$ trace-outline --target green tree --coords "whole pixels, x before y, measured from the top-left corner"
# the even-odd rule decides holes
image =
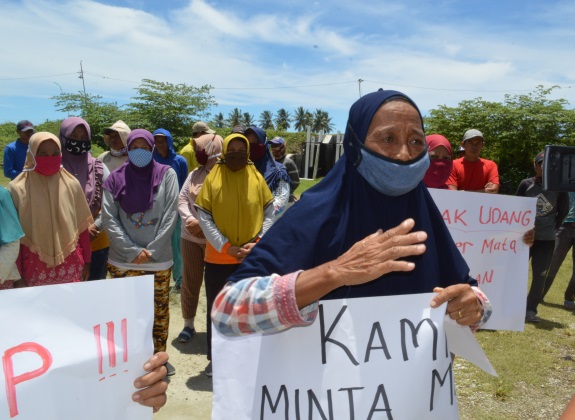
[[[332,118],[328,116],[328,112],[321,109],[316,109],[313,115],[312,126],[312,131],[318,133],[323,131],[323,132],[327,133],[332,130],[334,126],[332,122],[331,123]]]
[[[268,110],[264,110],[260,115],[259,121],[260,125],[260,127],[264,129],[265,130],[273,130],[274,128],[273,118],[273,114],[272,112]]]
[[[242,123],[242,118],[243,118],[241,110],[237,108],[234,108],[233,110],[228,113],[227,122],[227,123],[229,127],[233,127]]]
[[[472,128],[480,130],[486,139],[485,147],[482,152],[482,157],[493,160],[498,164],[502,184],[500,191],[506,193],[514,193],[520,181],[533,175],[533,158],[548,144],[556,144],[571,145],[575,144],[574,140],[570,137],[575,130],[575,110],[565,108],[569,103],[563,99],[549,99],[550,94],[558,87],[545,88],[539,85],[534,91],[527,94],[506,95],[503,102],[491,102],[478,98],[460,102],[457,107],[440,106],[436,109],[430,111],[430,116],[425,119],[427,133],[438,133],[446,136],[456,148],[459,144],[465,131]]]
[[[292,120],[294,123],[294,128],[299,132],[307,130],[307,127],[312,125],[313,115],[307,110],[300,106],[295,111]]]
[[[250,127],[248,126],[254,125],[254,116],[252,115],[248,112],[244,112],[242,115],[241,124],[245,126],[246,127]]]
[[[128,120],[128,112],[120,108],[116,102],[107,102],[99,95],[84,94],[83,92],[73,93],[68,93],[64,92],[56,96],[50,98],[55,101],[55,108],[59,111],[66,113],[70,116],[75,115],[79,115],[87,121],[91,128],[92,140],[101,147],[107,148],[103,140],[103,131],[119,119]]]
[[[222,113],[221,112],[215,115],[212,125],[216,128],[224,128],[225,126],[225,119]]]
[[[133,97],[134,102],[130,103],[128,107],[133,114],[131,121],[135,121],[135,125],[152,131],[161,127],[169,130],[174,137],[179,137],[181,142],[185,142],[184,138],[190,136],[193,124],[199,120],[209,119],[209,110],[211,106],[216,105],[214,98],[210,94],[211,86],[205,85],[200,87],[184,84],[175,84],[144,79],[137,89],[137,96]]]
[[[284,109],[283,108],[278,110],[276,115],[275,122],[276,129],[279,131],[283,131],[287,130],[290,126],[290,113]]]

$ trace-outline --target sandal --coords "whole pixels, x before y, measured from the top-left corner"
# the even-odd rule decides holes
[[[187,343],[191,341],[192,337],[196,332],[194,328],[189,328],[191,327],[186,326],[180,333],[177,338],[178,342],[183,343]]]

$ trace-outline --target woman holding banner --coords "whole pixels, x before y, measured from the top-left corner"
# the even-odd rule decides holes
[[[447,301],[446,313],[459,324],[477,328],[489,318],[491,311],[487,299],[477,288],[477,282],[469,276],[469,269],[451,237],[441,215],[422,181],[429,164],[429,159],[421,115],[416,105],[401,92],[380,90],[362,97],[351,107],[344,143],[344,155],[320,184],[308,191],[270,230],[246,258],[216,299],[212,312],[213,323],[224,335],[236,335],[262,331],[279,331],[293,326],[310,324],[316,318],[319,299],[330,299],[437,292],[430,305],[436,307]]]

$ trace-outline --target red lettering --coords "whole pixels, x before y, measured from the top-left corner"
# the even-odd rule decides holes
[[[483,273],[483,275],[481,274],[477,275],[476,279],[478,283],[479,284],[492,283],[494,272],[494,270],[490,270]]]
[[[464,225],[467,226],[467,224],[462,218],[464,214],[465,214],[467,210],[462,211],[464,212],[459,213],[459,210],[456,209],[455,214],[455,219],[454,223],[457,223],[458,221]]]
[[[6,391],[10,415],[10,419],[18,415],[18,411],[16,391],[16,385],[40,376],[46,372],[50,367],[52,363],[52,357],[49,351],[44,347],[36,343],[30,342],[26,342],[6,350],[2,358],[5,377]],[[14,355],[23,352],[33,352],[39,355],[42,360],[42,366],[35,370],[14,376],[13,359]]]
[[[450,216],[449,211],[447,208],[443,213],[442,215],[443,219],[447,225],[451,224],[451,220]]]
[[[474,244],[470,242],[457,242],[456,245],[460,250],[461,253],[464,254],[468,246],[472,247]]]
[[[531,221],[530,215],[532,211],[518,211],[520,212],[514,211],[509,212],[507,211],[503,211],[498,208],[492,208],[486,209],[482,206],[480,206],[479,215],[479,222],[482,224],[504,224],[511,225],[514,223],[520,223],[524,226],[530,225]]]

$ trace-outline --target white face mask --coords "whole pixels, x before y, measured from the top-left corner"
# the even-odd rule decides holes
[[[127,148],[125,147],[119,150],[116,150],[112,148],[110,150],[110,154],[115,157],[119,158],[127,155]]]

